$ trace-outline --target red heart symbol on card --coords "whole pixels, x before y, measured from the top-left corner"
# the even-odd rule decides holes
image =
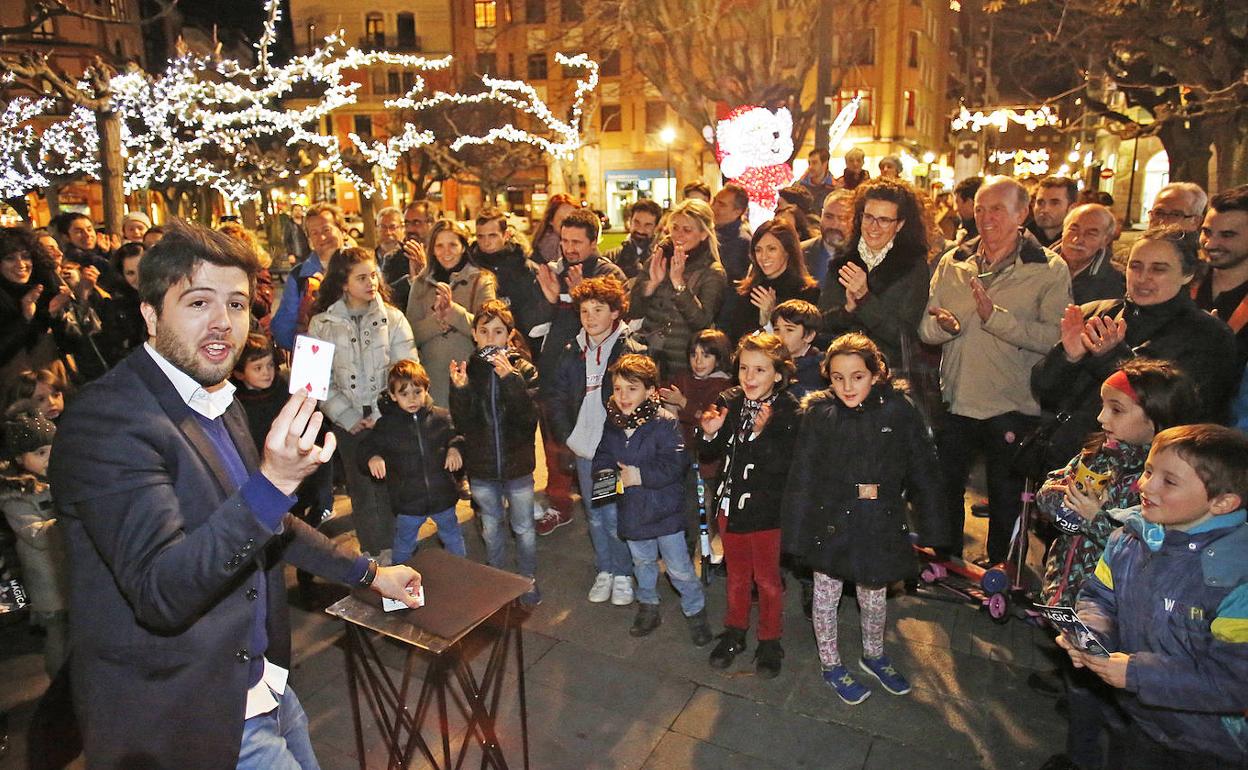
[[[315,344],[311,346],[311,349],[313,353],[317,353],[319,350],[319,346]]]
[[[313,390],[310,383],[306,383],[304,387],[304,390],[309,393]]]

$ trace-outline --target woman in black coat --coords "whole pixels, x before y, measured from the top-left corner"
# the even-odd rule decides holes
[[[739,297],[735,303],[725,331],[733,342],[766,326],[770,321],[771,313],[778,304],[791,299],[800,299],[814,304],[818,302],[819,290],[817,282],[809,275],[796,230],[786,219],[773,219],[760,225],[751,239],[750,252],[751,265],[746,276],[735,289]]]
[[[68,289],[44,263],[39,246],[32,232],[23,227],[0,228],[0,393],[6,393],[17,374],[26,369],[36,370],[50,364],[58,358],[58,351],[50,331],[62,323],[59,319],[72,299]]]

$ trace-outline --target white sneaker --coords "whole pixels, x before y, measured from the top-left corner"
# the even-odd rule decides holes
[[[612,580],[613,576],[609,573],[604,571],[598,573],[588,595],[588,601],[595,603],[600,603],[605,602],[612,598]]]
[[[618,575],[613,578],[611,590],[611,604],[618,606],[626,606],[632,604],[634,600],[634,591],[631,577],[626,575]]]

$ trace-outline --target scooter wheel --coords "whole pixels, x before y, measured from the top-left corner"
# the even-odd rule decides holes
[[[998,624],[1003,624],[1008,621],[1008,598],[1003,594],[997,593],[990,596],[988,600],[988,612],[991,619]]]
[[[1000,594],[1006,591],[1009,585],[1009,578],[1005,571],[999,568],[994,567],[986,570],[981,578],[980,583],[981,587],[989,594]]]

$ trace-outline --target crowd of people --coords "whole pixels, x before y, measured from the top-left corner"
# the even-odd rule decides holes
[[[1069,744],[1045,768],[1242,766],[1248,756],[1248,572],[1248,438],[1248,185],[1209,196],[1193,183],[1168,184],[1155,198],[1147,230],[1116,252],[1122,229],[1104,194],[1082,193],[1072,179],[969,178],[939,200],[899,179],[900,159],[886,158],[874,179],[852,151],[840,178],[829,173],[827,150],[817,149],[770,221],[750,232],[745,189],[694,183],[670,210],[640,199],[628,211],[623,245],[601,254],[601,219],[568,196],[553,196],[530,244],[498,207],[481,209],[471,231],[424,200],[376,213],[376,246],[354,244],[339,208],[323,202],[298,211],[280,247],[296,261],[276,299],[267,256],[241,224],[224,222],[219,232],[250,255],[245,345],[206,342],[201,354],[225,367],[254,439],[242,455],[267,458],[274,425],[292,423],[284,372],[299,334],[335,343],[328,397],[292,431],[336,453],[361,550],[383,567],[408,561],[429,518],[448,552],[468,553],[455,506],[470,497],[490,564],[535,579],[524,605],[543,601],[536,540],[584,514],[596,567],[586,580],[588,602],[637,607],[628,633],[646,637],[661,624],[659,562],[676,590],[693,646],[710,646],[709,666],[727,670],[746,649],[755,604],[754,669],[767,679],[781,672],[784,573],[801,589],[827,685],[845,704],[860,704],[877,686],[903,696],[911,686],[884,649],[888,588],[916,574],[916,545],[931,547],[940,559],[963,556],[967,510],[989,519],[982,567],[1005,561],[1029,483],[1037,487],[1038,534],[1048,546],[1040,603],[1074,607],[1111,655],[1105,659],[1059,638],[1071,661],[1052,676],[1070,704]],[[89,497],[79,478],[66,493],[48,482],[49,453],[90,460],[90,451],[53,440],[63,413],[105,391],[123,400],[112,374],[144,348],[188,372],[162,328],[156,273],[196,232],[174,224],[163,247],[145,215],[131,214],[119,243],[106,243],[83,214],[61,217],[50,230],[5,229],[0,235],[0,383],[6,396],[2,505],[17,542],[36,623],[46,629],[48,674],[56,674],[74,643],[69,560],[57,526],[60,504]],[[311,531],[333,508],[334,465],[320,461],[283,492]],[[838,604],[851,591],[859,603],[864,655],[851,667],[838,654]],[[711,619],[697,568],[700,528],[711,535],[710,569],[725,576],[726,614]],[[967,504],[968,476],[982,458],[987,497]],[[541,498],[535,489],[536,441],[542,442],[547,484]],[[361,580],[341,559],[330,572]]]

